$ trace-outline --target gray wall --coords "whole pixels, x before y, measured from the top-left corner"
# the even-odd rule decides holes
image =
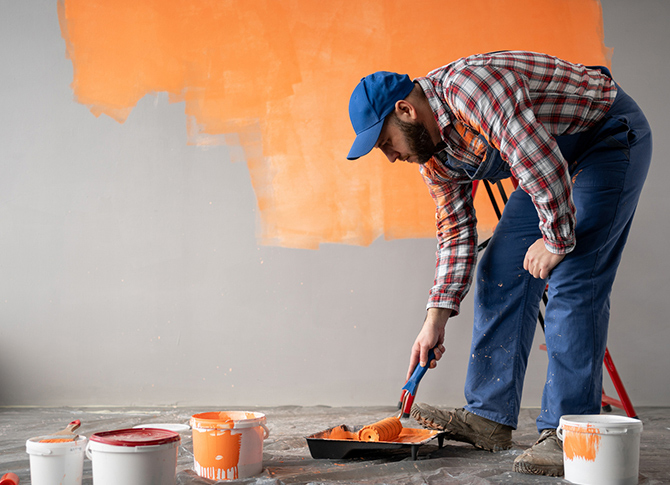
[[[0,401],[0,405],[206,405],[210,406],[277,405],[383,405],[396,403],[406,370],[409,349],[422,321],[426,296],[433,277],[434,240],[375,241],[369,248],[327,244],[314,251],[258,246],[256,240],[256,202],[245,163],[231,163],[228,147],[202,149],[186,145],[184,106],[169,103],[166,95],[145,96],[124,124],[94,115],[72,99],[72,70],[59,29],[55,0],[0,1]],[[668,254],[668,169],[670,49],[670,3],[662,0],[605,0],[603,4],[606,46],[613,48],[613,73],[646,112],[656,135],[654,161],[612,297],[610,349],[635,406],[670,403],[670,333],[667,322]],[[448,355],[423,379],[419,399],[452,406],[463,403],[462,391],[470,339],[473,300],[467,298],[461,315],[447,326]],[[538,406],[547,354],[537,349],[532,352],[523,406]]]

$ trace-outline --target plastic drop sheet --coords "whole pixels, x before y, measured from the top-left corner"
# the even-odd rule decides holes
[[[178,452],[177,485],[245,484],[264,485],[301,484],[466,484],[566,484],[563,479],[516,474],[511,471],[513,460],[537,439],[534,420],[538,410],[522,410],[519,427],[512,437],[518,445],[507,451],[496,454],[478,450],[467,444],[446,440],[440,450],[435,439],[419,448],[417,460],[413,461],[409,449],[383,451],[345,459],[313,459],[304,438],[337,425],[365,426],[397,412],[393,407],[360,408],[350,407],[309,407],[289,406],[270,408],[253,407],[244,410],[266,413],[270,436],[264,441],[263,470],[259,475],[249,478],[219,482],[198,477],[193,470],[192,441],[190,431],[180,432],[181,440]],[[17,473],[23,485],[30,485],[29,457],[24,447],[27,439],[60,429],[76,418],[83,423],[78,432],[87,437],[97,432],[158,423],[188,424],[190,417],[199,412],[228,410],[223,405],[220,409],[186,408],[4,408],[0,409],[0,471]],[[670,471],[667,464],[667,447],[644,443],[656,439],[661,445],[670,425],[670,413],[667,408],[649,411],[656,413],[653,421],[646,421],[642,440],[640,470],[640,484],[647,485],[665,483]],[[82,485],[92,485],[91,460],[85,459]],[[402,419],[404,427],[420,427],[410,419]]]

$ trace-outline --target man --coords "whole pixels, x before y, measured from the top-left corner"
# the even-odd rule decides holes
[[[392,163],[399,160],[417,164],[435,202],[438,246],[435,278],[427,307],[427,316],[411,350],[409,371],[418,364],[434,366],[443,354],[446,320],[458,314],[461,301],[470,287],[476,260],[476,221],[471,192],[473,179],[499,180],[513,175],[518,182],[477,268],[473,340],[465,388],[466,408],[446,412],[424,404],[414,404],[411,415],[425,426],[447,431],[449,437],[494,452],[512,447],[511,432],[516,429],[526,366],[535,330],[540,301],[546,285],[549,299],[545,313],[545,337],[549,359],[541,410],[536,423],[541,438],[513,462],[517,472],[558,476],[563,475],[562,448],[555,432],[562,414],[599,414],[601,403],[603,358],[606,346],[611,287],[651,159],[651,133],[647,121],[635,102],[613,81],[607,68],[577,65],[543,54],[528,52],[498,52],[463,58],[414,80],[396,73],[378,72],[363,78],[352,94],[348,111],[357,136],[347,158],[356,159],[378,147]],[[426,362],[430,348],[435,348],[435,361]]]

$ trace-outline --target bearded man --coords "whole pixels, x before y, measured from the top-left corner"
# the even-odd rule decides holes
[[[563,414],[598,414],[601,406],[603,361],[607,340],[611,289],[651,160],[652,146],[651,130],[641,110],[602,66],[587,67],[535,52],[504,51],[465,57],[416,79],[390,72],[378,72],[363,78],[353,91],[348,111],[357,136],[347,158],[356,159],[378,147],[392,163],[398,160],[417,164],[436,204],[437,252],[435,279],[429,295],[426,318],[411,349],[408,376],[417,364],[434,367],[445,351],[444,340],[447,321],[458,314],[462,300],[470,287],[477,258],[476,220],[472,197],[472,180],[499,180],[514,176],[519,186],[510,196],[492,238],[477,267],[472,347],[465,387],[466,407],[447,412],[418,402],[410,414],[425,426],[446,431],[448,437],[494,452],[512,447],[512,430],[517,427],[524,378],[543,291],[549,289],[545,315],[545,336],[549,362],[537,426],[540,436],[536,444],[515,459],[513,467],[516,472],[559,476],[563,474],[562,448],[555,431]],[[427,362],[429,349],[435,350],[435,360]]]

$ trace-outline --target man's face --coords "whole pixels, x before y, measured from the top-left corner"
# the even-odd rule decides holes
[[[407,122],[400,120],[394,113],[387,118],[379,138],[375,147],[381,149],[392,164],[397,160],[405,161],[411,163],[425,164],[433,155],[437,151],[435,145],[432,141],[430,135],[424,125],[418,122]]]

